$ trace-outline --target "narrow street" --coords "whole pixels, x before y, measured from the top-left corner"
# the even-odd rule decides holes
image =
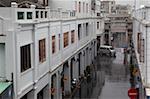
[[[127,92],[130,87],[129,78],[129,70],[127,65],[124,65],[124,54],[123,49],[117,48],[116,51],[116,58],[112,58],[107,56],[98,56],[94,63],[96,67],[96,76],[94,76],[91,81],[92,82],[87,83],[85,80],[81,85],[81,88],[77,91],[74,97],[74,99],[94,99],[129,99]]]
[[[100,66],[101,68],[100,69],[98,68],[98,72],[99,70],[101,71],[105,71],[105,84],[102,89],[100,95],[99,93],[98,99],[129,99],[128,94],[127,96],[127,92],[130,86],[129,79],[129,71],[127,65],[122,64],[124,63],[124,55],[122,50],[124,49],[117,49],[116,59],[109,59],[110,58],[101,57],[99,58],[100,62],[99,60],[100,63],[97,64],[98,67]],[[108,60],[110,61],[108,63],[107,59]]]

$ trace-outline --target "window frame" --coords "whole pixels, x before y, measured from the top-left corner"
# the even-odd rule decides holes
[[[71,33],[71,44],[75,43],[75,30],[72,30]]]
[[[83,14],[85,11],[85,2],[83,2]]]
[[[89,25],[90,24],[86,23],[86,36],[90,35],[89,34]]]
[[[66,48],[69,44],[69,32],[65,32],[64,34],[63,32],[63,39],[64,41],[63,40],[64,48]]]
[[[78,24],[78,40],[81,40],[82,26],[81,24]]]
[[[79,14],[81,11],[81,2],[79,2],[78,8]]]
[[[28,45],[21,46],[20,49],[20,63],[21,69],[20,67],[21,73],[22,73],[26,71],[31,68],[31,44],[26,44]]]
[[[58,40],[59,46],[59,50],[61,50],[61,34],[58,34]]]
[[[32,19],[33,13],[31,12],[27,12],[27,19]],[[30,15],[30,16],[29,17],[29,15]]]
[[[46,39],[44,38],[40,40],[39,41],[39,62],[42,63],[46,61]]]
[[[25,13],[23,11],[19,11],[18,13],[17,11],[17,19],[20,20],[24,20],[25,18]],[[21,13],[21,17],[19,16]]]
[[[54,34],[52,37],[52,54],[56,53],[56,36]]]
[[[97,22],[97,29],[101,28],[100,27],[100,22]]]
[[[86,13],[88,13],[88,3],[86,3]]]

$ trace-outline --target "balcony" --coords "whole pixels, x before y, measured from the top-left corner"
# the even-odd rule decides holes
[[[16,20],[18,23],[33,23],[38,22],[52,20],[50,21],[59,20],[66,20],[75,18],[75,11],[67,11],[53,10],[47,9],[49,8],[44,9],[40,9],[24,8],[17,8],[15,12],[16,12],[17,15]]]
[[[47,21],[64,20],[69,20],[77,18],[82,18],[95,17],[99,17],[95,14],[97,13],[91,12],[89,11],[88,13],[84,12],[85,13],[78,13],[74,10],[64,10],[60,8],[56,9],[51,9],[48,7],[46,7],[42,9],[36,9],[35,5],[30,5],[30,8],[19,8],[17,7],[17,3],[12,2],[11,7],[1,7],[0,10],[0,16],[4,17],[7,16],[6,19],[10,20],[8,21],[13,21],[14,23],[25,24],[31,24]],[[0,24],[6,23],[3,21],[4,20],[0,18]],[[4,26],[1,26],[0,28],[1,29]],[[7,12],[9,13],[4,13]],[[1,33],[1,30],[0,31]]]
[[[75,11],[68,11],[70,10],[66,11],[62,11],[58,9],[59,10],[50,10],[50,18],[48,19],[53,20],[65,20],[72,19],[76,18],[76,14]]]

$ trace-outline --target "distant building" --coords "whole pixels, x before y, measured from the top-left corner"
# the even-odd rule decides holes
[[[132,32],[132,21],[130,13],[130,8],[129,10],[130,6],[128,5],[114,5],[113,8],[114,8],[112,12],[107,12],[107,16],[106,14],[105,18],[104,35],[104,41],[106,45],[111,45],[117,47],[124,47],[126,48],[130,45],[128,45],[131,40]]]
[[[105,0],[101,1],[101,15],[104,16],[109,15],[107,14],[115,13],[115,7],[116,3],[115,0]]]
[[[105,27],[105,31],[107,36],[105,36],[106,38],[107,44],[112,45],[116,47],[123,47],[127,48],[130,41],[130,39],[132,35],[132,23],[131,16],[128,14],[111,14],[108,16],[106,17],[110,20],[106,20],[105,25],[106,29]]]
[[[28,8],[31,6],[29,5],[34,5],[38,8],[45,8],[43,7],[48,6],[48,0],[0,0],[0,7],[10,7],[11,6],[11,2],[14,2],[18,3],[18,7],[24,8]]]
[[[115,8],[116,14],[130,14],[131,10],[131,6],[129,5],[121,5],[117,4]]]

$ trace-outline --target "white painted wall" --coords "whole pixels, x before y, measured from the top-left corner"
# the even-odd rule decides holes
[[[140,9],[136,11],[135,15],[136,15],[134,20],[133,21],[133,41],[135,49],[138,62],[138,63],[140,70],[142,78],[145,82],[146,86],[149,86],[150,82],[150,65],[149,67],[150,61],[150,56],[149,58],[150,52],[150,44],[149,46],[150,40],[150,29],[149,25],[147,28],[145,24],[148,24],[149,23],[149,11],[148,10],[150,9]],[[144,42],[145,46],[145,49],[144,47],[145,53],[145,59],[144,63],[141,63],[139,60],[139,54],[137,52],[137,35],[139,32],[142,33],[142,38],[146,41]],[[143,16],[144,14],[142,13],[146,11],[148,11],[148,12],[146,12],[145,16],[145,20],[141,20],[143,21],[139,20],[144,18]]]
[[[147,74],[147,84],[150,84],[150,65],[149,67],[150,61],[150,33],[149,35],[150,31],[150,27],[148,27],[147,30],[147,34],[146,39],[147,37],[146,44],[147,47],[146,52],[147,50],[146,56],[147,60],[146,58],[147,63],[146,64],[146,68],[145,69],[147,70],[146,74],[147,72],[146,76]]]
[[[57,69],[57,66],[61,64],[61,53],[60,53],[62,49],[62,46],[61,47],[61,49],[59,52],[58,48],[59,44],[58,46],[58,34],[60,34],[61,36],[61,38],[62,39],[61,27],[60,25],[62,24],[59,22],[54,22],[50,24],[50,31],[49,35],[50,43],[49,41],[50,51],[50,60],[49,58],[50,62],[50,67],[51,71],[55,69],[56,67]],[[53,55],[52,52],[52,36],[54,36],[55,34],[56,42],[56,51]],[[62,45],[62,41],[63,40],[61,40],[61,44]]]
[[[16,54],[17,56],[17,76],[16,74],[17,78],[16,76],[17,80],[17,87],[18,85],[17,92],[20,96],[22,92],[26,89],[27,89],[32,86],[33,82],[33,75],[34,77],[33,72],[33,67],[34,69],[33,62],[33,47],[32,42],[33,44],[33,40],[32,37],[33,39],[33,34],[32,34],[33,32],[31,27],[29,26],[25,27],[27,28],[23,27],[25,28],[20,28],[16,35],[17,39],[16,37],[17,50],[16,48],[17,52]],[[31,68],[27,70],[26,71],[21,73],[21,69],[20,65],[21,67],[20,58],[20,47],[28,44],[31,44]],[[20,30],[22,29],[27,29],[25,30]]]
[[[47,72],[49,71],[49,63],[48,54],[49,56],[48,51],[48,46],[49,48],[48,43],[48,24],[43,24],[42,23],[43,27],[39,26],[35,33],[35,66],[38,67],[37,72],[37,78],[39,78]],[[39,40],[40,40],[44,39],[45,37],[46,43],[46,61],[42,63],[39,62]],[[41,25],[40,23],[39,25]]]
[[[96,32],[95,28],[97,19],[93,19],[89,16],[83,16],[87,18],[86,19],[62,20],[56,20],[50,21],[52,20],[46,21],[48,20],[42,21],[37,21],[34,23],[30,22],[26,24],[27,23],[17,23],[22,21],[16,21],[16,13],[14,9],[18,9],[16,8],[0,8],[0,12],[1,12],[0,16],[4,17],[9,20],[4,28],[6,29],[6,35],[7,33],[6,39],[5,50],[1,45],[0,48],[0,65],[1,63],[0,68],[0,76],[2,75],[6,75],[6,76],[10,81],[11,79],[11,73],[15,74],[14,75],[14,83],[15,99],[18,99],[24,95],[31,90],[34,89],[33,95],[32,99],[36,97],[36,95],[43,87],[49,83],[50,85],[50,76],[48,75],[49,71],[51,72],[55,72],[54,70],[60,66],[59,70],[61,68],[64,61],[68,60],[68,58],[73,57],[77,57],[77,54],[81,51],[82,53],[82,51],[85,46],[88,47],[90,46],[90,42],[95,38],[96,38]],[[26,71],[22,73],[21,74],[20,63],[20,47],[31,43],[31,68]],[[62,2],[62,1],[58,2],[57,0],[51,0],[54,1],[51,6],[55,6],[52,8],[57,8],[63,6],[61,7],[65,10],[74,10],[74,4],[75,2],[73,0],[69,1],[70,0],[66,1]],[[43,63],[39,63],[39,40],[45,38],[46,38],[46,61]],[[91,59],[93,59],[93,53],[89,51],[89,48],[87,52],[88,55],[83,56],[81,57],[82,59],[81,66],[84,67],[84,62],[86,66],[91,64]],[[69,46],[65,48],[63,48],[63,33],[66,33],[64,32],[69,32]],[[51,39],[53,35],[56,35],[56,53],[52,55],[52,44]],[[78,78],[78,65],[77,61],[74,61],[74,67],[73,65],[74,74],[74,78]],[[84,33],[82,36],[80,41],[78,41],[78,30],[77,28],[78,24],[82,24],[82,33]],[[75,43],[71,45],[71,30],[75,30]],[[89,14],[90,12],[90,4],[91,4],[90,0],[78,0],[77,2],[81,1],[81,17],[82,15],[82,2],[89,3]],[[84,23],[88,23],[89,27],[88,36],[85,36],[85,25],[83,29],[83,24],[86,24]],[[59,51],[58,48],[58,34],[61,34],[61,48]],[[10,61],[8,63],[7,61],[5,66],[5,55],[4,54],[6,50],[6,60]],[[83,61],[86,56],[86,62]],[[86,68],[82,68],[82,72],[83,74],[83,70]],[[2,69],[5,72],[1,72]],[[59,78],[57,78],[57,81],[59,81]],[[4,68],[2,67],[6,67],[6,69]],[[91,54],[88,53],[90,52]]]

